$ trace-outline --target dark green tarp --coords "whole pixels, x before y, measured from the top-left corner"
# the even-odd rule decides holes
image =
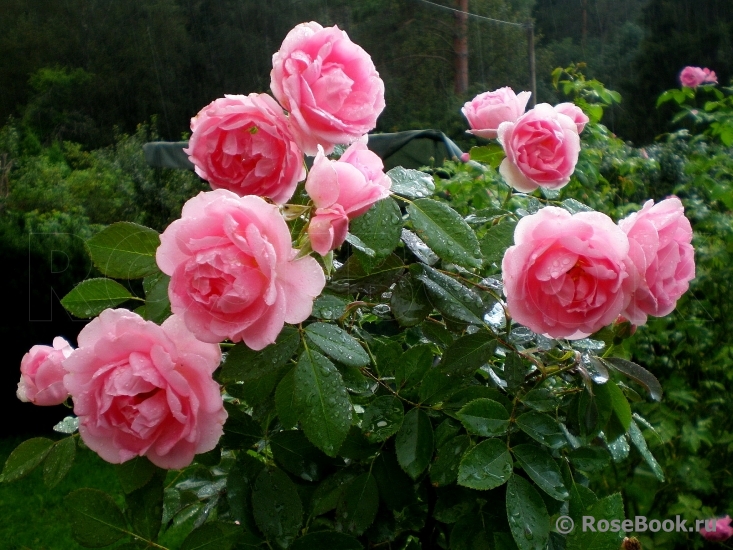
[[[398,165],[407,168],[418,168],[422,166],[441,166],[446,159],[460,158],[462,152],[459,147],[442,132],[435,130],[416,130],[403,132],[369,135],[368,147],[383,159],[386,171]],[[189,144],[185,141],[178,142],[154,142],[146,143],[143,148],[147,163],[153,167],[175,168],[193,170],[194,166],[183,151]]]

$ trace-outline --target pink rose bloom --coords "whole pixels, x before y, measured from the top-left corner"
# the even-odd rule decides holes
[[[289,229],[277,206],[255,196],[240,197],[227,190],[219,190],[198,194],[184,205],[181,219],[175,221],[164,231],[156,256],[157,264],[164,273],[171,276],[169,290],[172,312],[183,316],[187,327],[199,339],[205,342],[242,341],[253,350],[259,350],[274,342],[285,322],[300,323],[310,315],[314,299],[320,294],[325,284],[325,276],[317,261],[310,257],[295,259],[298,251],[292,248]]]
[[[510,87],[504,87],[494,91],[482,93],[469,102],[465,103],[461,111],[467,119],[471,128],[468,133],[488,139],[496,138],[499,125],[503,122],[515,122],[524,112],[532,92],[521,92],[517,95]]]
[[[498,131],[498,138],[507,156],[502,162],[499,171],[509,185],[522,192],[532,192],[539,186],[550,189],[560,189],[568,183],[577,163],[580,150],[580,142],[576,122],[568,116],[558,112],[548,104],[539,104],[533,109],[524,114],[515,122],[505,122],[500,125]]]
[[[577,132],[580,134],[589,120],[588,116],[577,106],[572,103],[566,102],[556,105],[554,108],[558,113],[566,115],[576,123]]]
[[[287,202],[293,194],[298,182],[305,178],[303,155],[293,139],[286,116],[275,100],[267,94],[250,94],[249,96],[230,95],[217,99],[199,112],[191,121],[192,132],[188,149],[184,149],[200,177],[208,181],[213,189],[225,188],[241,196],[252,195],[267,197],[280,204]]]
[[[705,520],[705,524],[699,531],[700,533],[706,540],[716,542],[721,542],[726,540],[733,536],[733,528],[731,525],[732,518],[727,515],[723,518]]]
[[[706,83],[717,83],[717,77],[714,71],[707,68],[703,68],[690,66],[686,66],[681,72],[679,76],[682,86],[691,88],[695,88]]]
[[[336,144],[351,143],[375,127],[377,118],[384,108],[384,85],[370,57],[362,48],[351,41],[346,33],[336,26],[325,28],[315,22],[301,23],[290,31],[284,40],[279,51],[273,55],[273,68],[271,72],[271,90],[277,99],[290,114],[289,118],[295,139],[306,154],[315,156],[319,143],[329,155]]]
[[[219,386],[211,377],[221,360],[219,345],[200,342],[188,329],[178,315],[171,316],[160,326],[124,309],[107,309],[83,328],[78,337],[79,348],[63,363],[68,372],[64,380],[74,403],[74,412],[78,416],[80,436],[86,444],[106,461],[117,464],[143,455],[160,468],[179,469],[188,466],[196,454],[213,450],[223,432],[223,425],[227,417]]]
[[[42,345],[33,346],[29,352],[25,354],[21,361],[21,375],[16,394],[19,399],[24,402],[30,402],[36,405],[45,406],[57,405],[63,403],[70,394],[64,386],[63,379],[66,372],[61,363],[75,351],[63,337],[56,337],[53,341],[53,347]]]
[[[506,251],[502,263],[504,289],[510,314],[513,319],[536,332],[552,338],[581,339],[614,322],[629,301],[623,285],[627,276],[625,264],[629,246],[627,237],[607,215],[595,212],[582,212],[572,215],[562,208],[546,207],[534,214],[522,218],[515,229],[514,240],[515,244]]]
[[[644,325],[648,315],[660,317],[668,314],[675,309],[677,301],[689,288],[689,281],[695,277],[694,249],[691,244],[692,232],[689,220],[685,217],[683,204],[676,196],[662,201],[655,205],[652,200],[647,201],[641,211],[632,214],[619,222],[620,228],[627,234],[630,245],[628,266],[632,297],[623,315],[636,325]]]
[[[367,148],[365,135],[358,141],[352,144],[337,161],[328,160],[321,146],[306,181],[305,188],[317,208],[308,228],[312,249],[323,255],[341,245],[345,239],[348,228],[348,220],[353,219],[365,213],[373,204],[390,195],[391,179],[384,173],[382,160]]]

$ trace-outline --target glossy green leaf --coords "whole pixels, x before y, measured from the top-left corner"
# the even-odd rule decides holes
[[[506,496],[507,517],[513,538],[520,550],[545,550],[548,543],[550,528],[550,518],[541,496],[533,486],[524,478],[515,475],[508,481]]]
[[[386,395],[378,397],[372,401],[366,409],[362,421],[362,429],[370,442],[375,442],[384,441],[399,431],[404,418],[404,408],[401,401],[397,397]]]
[[[458,476],[458,472],[462,457],[471,445],[470,438],[466,435],[460,435],[449,440],[439,447],[438,447],[435,460],[431,466],[430,471],[430,475],[431,483],[436,487],[445,486],[456,482]]]
[[[230,469],[226,481],[226,496],[229,507],[231,519],[238,522],[251,532],[257,530],[252,509],[252,501],[251,496],[253,487],[258,476],[265,467],[265,464],[247,453],[239,453],[235,463]]]
[[[578,402],[578,421],[582,435],[591,437],[597,434],[604,429],[611,416],[612,408],[611,396],[608,387],[608,383],[600,385],[593,383],[592,388],[593,394],[587,391],[580,395]]]
[[[484,146],[472,147],[469,152],[470,160],[483,163],[493,168],[497,168],[506,155],[500,144],[491,144]]]
[[[261,471],[256,480],[252,493],[252,503],[255,520],[259,528],[267,538],[283,548],[288,547],[296,537],[302,524],[303,509],[296,487],[287,475],[280,470],[273,468],[266,468]]]
[[[318,322],[306,326],[305,332],[307,339],[327,355],[333,359],[348,366],[356,367],[360,367],[368,365],[370,361],[369,356],[356,339],[347,332],[336,325]]]
[[[87,547],[103,547],[111,544],[130,533],[121,510],[110,496],[103,492],[95,489],[84,488],[74,491],[65,497],[65,501],[67,508],[71,515],[71,526],[73,538],[81,545]]]
[[[638,450],[658,480],[663,482],[665,478],[662,469],[654,457],[649,449],[642,433],[640,429],[633,419],[630,424],[628,433],[631,441]]]
[[[346,388],[336,367],[324,356],[314,350],[306,349],[301,355],[294,372],[294,387],[298,389],[294,394],[296,409],[304,431],[309,440],[329,456],[335,456],[350,429],[352,412],[351,405]]]
[[[321,294],[314,302],[312,314],[313,317],[326,320],[336,320],[344,314],[349,303],[349,301],[341,297],[330,294]]]
[[[428,370],[432,367],[434,355],[433,349],[429,345],[421,344],[411,348],[402,354],[395,369],[395,384],[398,390],[406,390],[416,386],[422,381]]]
[[[35,469],[46,457],[49,453],[54,442],[48,438],[31,438],[23,442],[11,452],[6,461],[2,473],[2,481],[7,482],[13,481],[21,478],[25,476]]]
[[[190,533],[186,538],[181,546],[181,550],[228,550],[232,548],[240,535],[242,534],[242,530],[235,525],[218,521],[214,521],[205,524]]]
[[[430,368],[427,372],[423,379],[419,389],[419,397],[420,403],[424,403],[430,405],[438,403],[449,397],[451,393],[455,390],[457,379],[452,377],[441,369],[437,368]]]
[[[145,318],[154,322],[160,324],[171,315],[170,303],[168,293],[168,289],[170,281],[169,276],[159,272],[153,275],[146,277],[143,281],[143,285],[145,293]]]
[[[133,491],[125,496],[125,514],[134,532],[148,540],[156,540],[161,526],[163,511],[165,471],[158,468],[155,474],[145,485]]]
[[[607,387],[610,397],[613,417],[617,420],[621,427],[622,432],[625,433],[629,428],[632,418],[632,412],[628,401],[619,387],[614,382],[607,382]]]
[[[573,482],[570,490],[569,513],[571,518],[576,522],[582,521],[582,517],[586,512],[589,507],[598,501],[598,499],[591,489],[577,483]]]
[[[429,417],[419,409],[412,409],[405,417],[401,428],[396,437],[395,444],[398,462],[406,473],[415,480],[423,472],[430,462],[433,452],[433,430]]]
[[[540,443],[554,449],[559,449],[567,444],[567,440],[557,422],[551,416],[534,411],[529,411],[517,417],[516,422],[517,426],[528,435]]]
[[[569,493],[563,482],[562,476],[559,468],[557,464],[550,454],[543,448],[533,444],[521,444],[515,446],[512,450],[516,459],[530,478],[544,491],[553,498],[559,500],[563,501],[569,499]]]
[[[511,390],[517,388],[523,384],[529,369],[522,359],[517,353],[511,352],[512,353],[507,353],[504,365],[504,378],[507,383],[507,387]]]
[[[155,259],[156,250],[160,245],[160,236],[155,230],[130,222],[117,222],[105,228],[87,241],[86,245],[94,265],[106,276],[115,278],[128,279],[141,278],[156,273],[158,269]]]
[[[295,369],[292,369],[282,378],[276,389],[275,396],[275,400],[277,413],[282,426],[286,429],[294,428],[297,424],[298,420],[298,413],[295,401],[295,388],[294,383]]]
[[[67,474],[74,462],[76,451],[76,443],[74,437],[68,437],[56,442],[50,450],[44,462],[43,471],[44,484],[49,488],[55,487]]]
[[[503,435],[508,429],[510,416],[508,411],[499,403],[490,399],[484,398],[479,398],[468,403],[455,414],[463,424],[467,431],[481,436],[488,437]]]
[[[431,175],[417,170],[408,169],[398,166],[388,171],[387,174],[390,178],[392,182],[391,191],[396,194],[412,199],[424,198],[429,196],[435,191],[435,184]]]
[[[310,443],[302,431],[296,430],[277,432],[270,439],[270,447],[275,461],[288,472],[306,481],[317,481],[322,478],[329,461],[328,457]]]
[[[508,481],[512,475],[513,465],[512,458],[505,441],[493,438],[482,441],[464,454],[459,467],[458,484],[472,489],[485,490],[493,489],[502,485]]]
[[[443,259],[466,268],[477,268],[481,266],[482,259],[479,253],[479,243],[472,229],[457,212],[445,204],[431,199],[423,198],[408,204],[407,209],[415,231],[420,238],[437,254]]]
[[[539,388],[528,391],[521,399],[521,402],[532,409],[539,412],[550,412],[556,410],[560,403],[558,398],[553,394],[551,390],[544,388]]]
[[[373,522],[376,516],[379,504],[379,496],[378,487],[374,477],[371,473],[367,472],[360,475],[351,481],[344,492],[343,497],[337,509],[336,517],[343,530],[354,535],[361,535]]]
[[[373,474],[378,486],[380,496],[390,510],[401,510],[406,506],[414,502],[416,498],[413,481],[400,467],[394,452],[381,452],[374,461],[372,469]]]
[[[402,216],[400,208],[393,198],[388,197],[377,202],[364,214],[354,219],[349,222],[349,232],[360,239],[363,243],[373,251],[373,256],[361,255],[360,259],[363,265],[369,269],[380,262],[396,248],[400,241],[402,226]]]
[[[405,269],[405,265],[397,255],[391,253],[383,262],[367,271],[357,256],[353,255],[335,272],[330,282],[329,288],[334,292],[341,293],[363,293],[371,296],[380,295],[388,290],[391,285],[395,282]]]
[[[584,529],[578,525],[567,537],[566,550],[586,550],[591,548],[595,550],[619,550],[624,536],[620,531],[613,532],[609,529],[604,532],[594,529]],[[589,506],[583,515],[593,517],[596,525],[599,520],[605,520],[609,522],[614,520],[623,521],[625,517],[622,497],[618,492],[597,501]]]
[[[610,357],[601,360],[607,365],[642,385],[649,393],[650,397],[656,401],[661,401],[663,391],[661,385],[654,375],[642,367],[630,361],[620,358]]]
[[[316,516],[324,514],[336,508],[342,499],[342,496],[348,486],[349,482],[356,477],[356,474],[348,469],[338,471],[333,475],[326,479],[317,486],[310,500],[310,512],[311,516]]]
[[[309,533],[295,541],[291,547],[291,550],[363,550],[362,544],[355,538],[346,534],[333,531],[321,531]]]
[[[486,331],[480,331],[473,334],[469,334],[461,337],[454,341],[446,350],[441,362],[441,370],[458,375],[469,375],[473,373],[492,358],[497,346],[497,342],[495,338]]]
[[[225,403],[224,405],[228,415],[224,428],[224,434],[221,440],[222,447],[236,449],[247,449],[262,438],[262,431],[259,425],[253,420],[251,416],[242,411],[239,407],[231,403]]]
[[[145,457],[135,457],[135,458],[114,466],[117,477],[124,492],[129,493],[142,487],[150,481],[155,473],[160,469],[156,466]]]
[[[106,309],[113,308],[134,297],[126,288],[111,279],[101,278],[92,278],[80,283],[61,300],[62,305],[73,315],[79,318],[89,318],[97,316]]]
[[[410,271],[414,277],[421,281],[433,306],[450,320],[481,325],[484,305],[478,294],[453,278],[425,265],[419,264],[411,264]]]
[[[403,326],[407,327],[414,326],[422,322],[433,309],[426,293],[422,282],[414,278],[410,274],[399,279],[395,285],[390,298],[390,308],[396,320]]]
[[[582,471],[589,472],[597,471],[603,469],[609,464],[611,457],[606,449],[598,447],[584,447],[574,450],[568,455],[571,462],[576,468]]]
[[[517,222],[512,220],[506,220],[496,225],[492,226],[482,238],[480,243],[480,247],[483,257],[485,265],[496,264],[500,266],[506,249],[514,244],[514,233],[516,228]]]

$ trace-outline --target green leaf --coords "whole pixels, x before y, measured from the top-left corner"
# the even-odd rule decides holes
[[[364,293],[371,296],[380,295],[389,289],[392,284],[401,274],[405,268],[404,264],[398,256],[391,254],[380,264],[367,271],[357,256],[353,255],[335,272],[331,280],[329,288],[334,292],[343,293]]]
[[[507,482],[512,475],[513,465],[512,457],[507,447],[506,442],[493,438],[484,440],[464,454],[459,467],[458,478],[458,484],[469,488],[481,490],[489,490],[500,486]]]
[[[384,501],[388,509],[393,510],[400,510],[415,501],[414,483],[411,479],[400,467],[394,452],[381,452],[374,461],[372,471],[378,486],[380,496]]]
[[[304,431],[309,440],[329,456],[335,456],[350,429],[352,412],[351,404],[340,374],[333,364],[317,351],[306,349],[301,355],[294,372],[294,386],[297,390],[294,395],[295,405]]]
[[[286,474],[276,468],[266,468],[261,471],[256,480],[252,493],[252,504],[256,523],[259,528],[268,539],[274,541],[280,546],[286,548],[291,544],[297,535],[302,524],[303,509],[296,487]]]
[[[275,394],[275,400],[277,413],[281,423],[285,429],[289,429],[295,427],[298,421],[298,413],[295,401],[295,383],[294,379],[295,373],[295,369],[291,369],[281,380],[277,387]]]
[[[430,345],[421,344],[413,347],[403,353],[395,369],[395,384],[398,390],[406,390],[417,386],[423,379],[426,372],[431,368],[433,361],[434,353]]]
[[[603,359],[602,360],[606,365],[620,372],[643,386],[649,393],[651,398],[656,401],[661,401],[663,391],[659,382],[653,374],[635,363],[619,358],[612,357]]]
[[[224,426],[224,434],[220,443],[222,447],[236,449],[246,449],[262,438],[262,431],[259,425],[253,420],[251,416],[245,413],[238,407],[231,403],[223,403],[228,415],[228,417]]]
[[[454,415],[468,403],[477,399],[490,399],[499,403],[510,413],[513,408],[512,403],[506,396],[497,389],[484,386],[479,386],[473,385],[458,390],[452,393],[445,403],[443,409],[446,414],[458,418]]]
[[[417,170],[409,169],[398,166],[388,171],[387,174],[390,178],[392,182],[391,191],[396,194],[412,199],[417,199],[429,196],[435,191],[435,185],[433,179],[429,174]]]
[[[235,463],[230,469],[226,479],[226,494],[231,519],[239,522],[249,531],[257,531],[251,504],[251,493],[256,479],[266,465],[247,453],[239,453]]]
[[[600,470],[604,468],[609,464],[611,457],[608,451],[599,447],[583,447],[578,449],[573,450],[568,456],[572,464],[579,470],[586,472],[592,472]]]
[[[544,388],[540,388],[531,390],[521,398],[521,402],[528,407],[540,412],[548,412],[556,410],[560,403],[551,390]]]
[[[570,492],[569,513],[572,519],[576,522],[582,521],[582,517],[590,506],[597,502],[598,499],[591,489],[573,482],[571,488]]]
[[[430,405],[438,403],[442,401],[450,395],[455,389],[460,380],[451,376],[439,368],[430,368],[427,372],[423,379],[419,389],[419,400],[421,404],[426,404]]]
[[[129,493],[146,485],[152,478],[155,473],[160,469],[156,466],[145,457],[135,457],[135,458],[114,466],[115,471],[121,486],[125,493]]]
[[[611,381],[606,384],[610,396],[613,415],[621,425],[622,431],[624,433],[628,430],[632,419],[632,412],[629,404],[621,389]]]
[[[323,475],[328,463],[328,458],[310,443],[301,430],[277,432],[270,439],[270,446],[275,461],[287,471],[296,476],[306,481],[318,481]]]
[[[379,494],[377,484],[373,475],[367,472],[362,474],[351,481],[345,491],[337,509],[336,518],[345,531],[355,535],[360,535],[374,522],[379,504]]]
[[[310,500],[310,512],[311,516],[316,516],[324,514],[336,508],[341,500],[343,494],[348,486],[348,483],[356,476],[350,469],[341,470],[325,480],[317,486]]]
[[[449,319],[455,321],[481,325],[484,307],[483,303],[479,295],[453,278],[425,265],[419,264],[411,264],[410,271],[416,278],[422,282],[429,298],[434,307]]]
[[[506,155],[500,144],[492,144],[486,146],[472,147],[469,152],[470,160],[480,162],[488,165],[492,168],[497,168]]]
[[[442,445],[437,450],[436,457],[430,469],[430,479],[433,486],[438,487],[449,485],[455,483],[458,477],[458,472],[462,457],[466,451],[470,448],[471,443],[469,436],[465,435],[461,435],[449,440]]]
[[[56,442],[50,450],[45,460],[43,470],[43,476],[45,485],[50,489],[56,486],[67,474],[74,462],[76,451],[76,443],[74,437],[68,437]]]
[[[608,387],[608,383],[600,385],[593,383],[592,386],[593,393],[591,394],[588,390],[581,394],[578,403],[578,420],[580,427],[581,434],[588,437],[593,437],[605,428],[611,416],[612,410],[611,396]]]
[[[521,444],[515,446],[512,450],[516,459],[530,478],[544,491],[554,499],[564,501],[570,497],[569,493],[563,482],[562,476],[559,467],[553,458],[545,449],[533,444]]]
[[[99,315],[103,310],[114,307],[130,299],[135,298],[126,288],[111,279],[101,278],[95,278],[82,281],[61,300],[62,305],[71,313],[78,318],[90,318]]]
[[[660,466],[648,448],[646,441],[641,431],[635,421],[633,419],[630,424],[628,433],[631,440],[647,463],[658,480],[664,482],[664,474]]]
[[[496,436],[505,434],[509,426],[509,412],[499,403],[490,399],[485,398],[481,398],[472,401],[465,405],[456,415],[463,424],[467,431],[481,436],[488,437]]]
[[[74,491],[65,497],[65,503],[71,514],[71,521],[72,537],[82,546],[95,548],[110,545],[129,533],[123,514],[111,497],[101,491],[94,489],[84,488]]]
[[[295,541],[291,547],[291,550],[363,550],[362,544],[356,539],[348,535],[342,533],[331,531],[318,531],[309,533]]]
[[[489,266],[494,263],[500,266],[505,252],[508,248],[514,244],[514,234],[517,222],[512,220],[506,220],[491,227],[483,237],[480,244],[481,251],[484,258],[484,265]]]
[[[342,316],[350,302],[341,297],[330,294],[321,294],[314,302],[312,316],[316,318],[328,320],[335,320]]]
[[[547,547],[550,530],[550,519],[545,505],[541,496],[533,486],[523,478],[515,475],[509,481],[507,486],[506,499],[507,517],[514,540],[520,550],[543,550]],[[585,550],[596,549],[592,546],[587,546]]]
[[[370,359],[368,355],[356,339],[347,332],[336,325],[318,322],[308,325],[305,329],[305,333],[308,340],[331,358],[345,365],[355,367],[362,367],[370,364]]]
[[[168,288],[170,281],[169,276],[159,272],[144,279],[143,284],[145,295],[145,319],[160,324],[171,315],[170,303],[168,295]]]
[[[216,521],[205,524],[190,533],[186,538],[181,546],[181,550],[230,550],[243,531],[235,525]]]
[[[109,277],[127,279],[141,278],[156,273],[158,269],[155,259],[156,250],[160,245],[160,236],[155,230],[130,222],[118,222],[107,227],[86,242],[87,248],[93,263],[103,274]]]
[[[517,417],[516,423],[519,428],[528,435],[540,443],[553,449],[558,449],[566,445],[567,441],[557,422],[551,417],[545,414],[533,411],[529,411]]]
[[[407,327],[415,326],[424,320],[433,308],[429,301],[422,282],[408,275],[398,280],[392,292],[390,303],[391,310],[395,318],[402,326]]]
[[[472,229],[457,212],[444,203],[424,198],[415,200],[406,207],[416,233],[431,249],[443,259],[469,269],[481,267],[482,261],[479,252],[479,243]]]
[[[413,409],[405,416],[402,426],[396,436],[395,445],[398,462],[406,473],[415,480],[423,472],[430,462],[433,452],[433,431],[429,416],[419,409]]]
[[[397,397],[389,395],[385,395],[375,398],[366,409],[362,421],[362,429],[370,442],[379,442],[387,439],[399,431],[404,418],[404,408],[401,401]]]
[[[512,390],[518,388],[524,381],[528,371],[528,368],[520,356],[517,353],[511,352],[506,354],[506,359],[504,365],[504,377],[507,383],[508,389]]]
[[[495,338],[486,331],[480,331],[473,334],[463,336],[454,341],[446,350],[443,356],[440,366],[442,371],[459,376],[465,376],[473,374],[473,373],[492,358],[497,346],[497,342]]]
[[[360,255],[360,259],[365,267],[371,268],[392,253],[399,243],[402,229],[402,216],[400,208],[392,198],[388,197],[377,202],[364,214],[349,222],[349,232],[360,239],[363,243],[373,251],[373,256]]]
[[[619,531],[615,532],[608,530],[602,533],[596,529],[583,529],[580,524],[576,527],[566,540],[566,550],[586,550],[591,548],[595,550],[619,550],[623,537],[623,533]],[[583,515],[595,518],[595,523],[602,519],[610,523],[613,519],[621,521],[625,519],[622,497],[618,492],[597,501],[589,506]]]
[[[125,514],[135,533],[148,540],[156,540],[160,529],[163,511],[164,484],[166,472],[158,468],[156,473],[146,485],[125,496],[126,506]]]
[[[2,481],[7,482],[13,481],[21,478],[25,476],[35,469],[46,457],[49,453],[54,442],[48,438],[31,438],[23,442],[11,452],[6,461],[4,467],[2,474]]]

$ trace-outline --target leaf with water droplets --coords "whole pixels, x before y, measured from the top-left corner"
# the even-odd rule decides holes
[[[367,472],[360,475],[351,481],[344,492],[336,513],[338,524],[346,531],[357,536],[362,534],[374,521],[379,506],[379,494],[376,480],[371,473]]]
[[[337,369],[327,358],[316,351],[307,348],[302,354],[295,369],[294,380],[294,399],[299,419],[309,440],[328,455],[334,457],[349,431],[351,425],[352,409],[347,390]]]
[[[388,197],[377,202],[364,214],[356,218],[349,223],[349,231],[351,235],[358,238],[362,244],[370,249],[372,254],[363,251],[359,251],[359,257],[363,266],[369,271],[391,253],[399,244],[403,225],[400,208],[392,198]]]
[[[115,502],[107,493],[94,489],[85,488],[74,491],[65,497],[66,508],[71,512],[71,521],[72,537],[81,545],[87,547],[102,547],[112,544],[129,533],[123,514]]]
[[[156,251],[160,245],[160,236],[155,230],[130,222],[117,222],[105,228],[87,241],[86,245],[93,263],[106,276],[120,279],[132,279],[139,278],[156,273],[158,269],[155,258]]]
[[[241,528],[230,523],[214,521],[205,524],[192,531],[186,538],[182,544],[181,550],[229,550],[242,536]],[[242,548],[250,547],[247,545]]]
[[[545,550],[548,542],[550,530],[550,519],[545,505],[541,496],[533,486],[522,477],[514,475],[507,485],[506,499],[507,517],[514,540],[520,550]]]
[[[430,469],[430,476],[431,482],[435,487],[444,486],[455,483],[458,477],[458,470],[464,453],[470,448],[471,444],[469,436],[465,435],[460,435],[449,440],[442,445],[437,450],[436,457]]]
[[[383,441],[398,432],[402,424],[404,416],[404,409],[402,403],[396,396],[384,395],[377,398],[368,405],[365,411],[362,421],[362,428],[368,440],[373,443]]]
[[[312,316],[319,319],[330,320],[335,320],[342,316],[346,310],[346,308],[349,304],[349,300],[330,294],[321,294],[315,301],[313,307]]]
[[[254,351],[243,344],[237,344],[227,352],[222,362],[221,369],[218,379],[221,383],[239,382],[251,386],[256,386],[256,390],[247,390],[247,395],[267,397],[279,379],[275,376],[280,368],[284,366],[297,350],[300,342],[300,334],[295,328],[285,326],[278,336],[275,342],[258,351]]]
[[[317,322],[306,327],[305,332],[307,339],[327,355],[333,359],[348,366],[357,367],[362,367],[368,365],[370,361],[369,357],[356,339],[347,332],[336,325]]]
[[[372,471],[378,486],[380,495],[389,510],[400,510],[412,503],[416,500],[416,494],[414,488],[414,483],[410,477],[400,468],[395,453],[382,450],[373,463]]]
[[[89,318],[99,315],[103,310],[117,306],[134,297],[127,289],[115,281],[104,278],[93,278],[81,282],[61,300],[62,305],[73,315],[79,318]]]
[[[295,427],[298,420],[298,415],[295,400],[294,373],[295,369],[291,369],[281,380],[278,385],[275,392],[275,401],[277,413],[283,428],[287,429]]]
[[[632,379],[646,388],[649,393],[650,397],[656,401],[661,401],[663,391],[661,385],[654,375],[636,363],[619,358],[610,357],[601,360],[608,366]]]
[[[31,438],[23,442],[11,452],[7,459],[2,473],[1,480],[5,482],[13,481],[21,478],[27,475],[41,463],[50,451],[54,442],[48,438]]]
[[[435,185],[432,177],[427,173],[411,169],[406,169],[400,166],[398,166],[386,172],[392,182],[391,191],[396,194],[412,199],[423,198],[431,195],[435,189]]]
[[[45,485],[49,488],[55,487],[67,474],[74,462],[76,451],[76,443],[74,437],[67,437],[55,443],[48,454],[44,462],[43,475]]]
[[[621,545],[623,534],[620,530],[616,532],[609,530],[603,532],[596,529],[579,529],[576,523],[576,527],[566,540],[566,550],[617,550]],[[597,521],[603,519],[610,523],[614,520],[623,521],[625,517],[622,497],[618,492],[592,503],[582,515],[593,517]]]
[[[403,228],[401,234],[401,239],[407,247],[415,256],[420,261],[431,266],[438,262],[440,259],[414,232]]]
[[[483,237],[480,244],[482,254],[484,258],[484,265],[490,266],[493,262],[500,266],[505,252],[514,242],[514,233],[516,228],[517,222],[513,220],[507,220],[491,227]]]
[[[580,396],[578,402],[578,419],[581,435],[591,437],[597,434],[604,429],[611,416],[612,408],[611,396],[607,384],[600,385],[591,383],[592,394],[588,391],[583,392]]]
[[[77,417],[71,416],[67,416],[61,421],[54,426],[53,425],[53,430],[60,433],[68,434],[72,434],[78,432],[79,421]]]
[[[270,447],[275,461],[287,471],[296,476],[306,481],[318,481],[323,475],[330,462],[328,458],[310,443],[301,430],[289,430],[276,433],[270,437]]]
[[[469,375],[473,373],[492,358],[497,346],[497,342],[495,338],[486,331],[480,331],[474,334],[470,334],[463,336],[456,340],[447,348],[440,364],[440,368],[446,372],[458,376]]]
[[[488,437],[503,435],[508,429],[510,416],[506,408],[499,403],[490,399],[481,398],[472,401],[465,405],[456,415],[460,419],[467,431],[481,436]]]
[[[429,416],[419,409],[413,409],[405,416],[400,430],[397,434],[395,441],[395,446],[399,464],[408,475],[415,479],[423,472],[430,462],[433,452],[433,431]]]
[[[297,536],[301,526],[303,513],[302,504],[295,485],[285,473],[275,468],[264,468],[257,477],[252,493],[252,504],[255,520],[257,525],[268,540],[273,541],[280,547],[287,548]]]
[[[558,449],[568,444],[567,440],[559,426],[556,420],[549,416],[535,411],[529,411],[517,417],[516,423],[519,428],[528,435],[540,443],[554,449]]]
[[[262,437],[262,431],[259,425],[254,421],[250,415],[244,412],[237,406],[232,403],[223,403],[228,415],[224,428],[224,434],[221,440],[221,446],[226,448],[237,449],[246,449],[250,447]]]
[[[357,256],[353,255],[335,272],[329,284],[329,288],[334,292],[341,293],[352,293],[362,292],[372,296],[377,296],[386,291],[405,269],[404,262],[397,256],[391,253],[383,262],[367,271]]]
[[[160,272],[147,277],[143,281],[143,286],[145,294],[145,320],[151,320],[158,324],[162,324],[171,314],[171,310],[168,292],[170,277]]]
[[[514,446],[512,450],[516,459],[530,478],[544,491],[553,498],[562,501],[569,499],[569,494],[564,484],[560,470],[557,464],[550,454],[543,448],[533,444],[522,444]]]
[[[506,359],[504,365],[504,379],[506,380],[508,389],[512,390],[521,386],[529,369],[522,359],[517,353],[511,352],[506,355]]]
[[[459,468],[458,479],[458,484],[469,488],[481,490],[489,490],[500,486],[507,482],[512,475],[513,463],[511,455],[505,442],[498,439],[493,438],[482,441],[463,455]]]
[[[611,458],[608,451],[600,447],[584,447],[573,450],[568,456],[573,466],[579,470],[586,472],[591,472],[598,471],[608,466]]]
[[[479,251],[479,243],[473,230],[456,211],[445,204],[431,199],[418,199],[408,205],[407,209],[414,228],[419,237],[437,254],[443,259],[469,269],[481,267],[482,260]]]
[[[390,304],[392,312],[395,318],[402,326],[407,327],[414,326],[423,321],[432,310],[432,306],[429,301],[422,282],[408,274],[398,280],[392,292],[390,299]]]
[[[433,306],[447,318],[454,321],[481,325],[484,307],[481,297],[475,292],[453,278],[434,269],[421,264],[410,264],[410,271],[414,277],[421,281]]]
[[[664,474],[660,466],[649,449],[642,433],[635,421],[633,419],[630,424],[628,433],[631,440],[647,463],[657,479],[662,482],[664,481]]]

